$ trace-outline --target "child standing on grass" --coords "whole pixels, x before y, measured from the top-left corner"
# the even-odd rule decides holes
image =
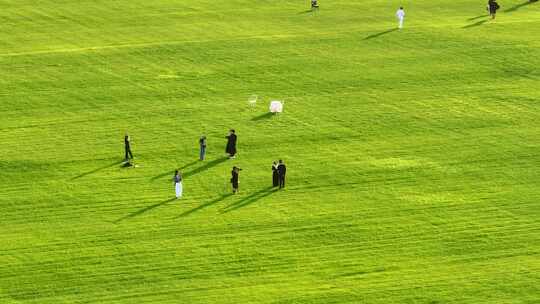
[[[488,10],[490,15],[493,18],[491,19],[495,19],[497,10],[500,8],[500,7],[496,1],[497,0],[490,0],[488,1],[487,10]]]
[[[183,190],[182,183],[182,178],[181,174],[179,170],[176,170],[173,178],[175,186],[175,190],[176,198],[179,199],[182,197]]]
[[[235,166],[233,166],[233,168],[231,172],[231,182],[233,190],[233,194],[235,194],[238,192],[239,184],[239,171],[241,171],[241,169]]]

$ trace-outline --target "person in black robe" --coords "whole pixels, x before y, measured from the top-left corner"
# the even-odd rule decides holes
[[[201,161],[205,160],[206,152],[207,143],[206,136],[205,137],[204,135],[200,137],[199,142],[200,152],[199,156],[199,160]]]
[[[277,162],[274,161],[272,165],[272,170],[273,176],[272,174],[273,187],[278,187],[279,185],[279,179],[278,166]]]
[[[285,187],[286,168],[285,164],[284,164],[283,160],[279,160],[279,163],[277,168],[279,179],[279,188],[281,189]]]
[[[130,145],[130,136],[126,133],[124,140],[125,148],[125,159],[127,162],[130,158],[133,159],[133,157]]]
[[[489,0],[487,9],[488,9],[490,16],[491,14],[492,19],[495,19],[496,13],[497,11],[500,7],[496,0]]]
[[[231,182],[233,190],[233,194],[235,194],[238,192],[239,184],[239,171],[241,171],[241,169],[235,166],[234,166],[231,172]]]
[[[235,158],[235,154],[237,153],[236,146],[237,141],[237,137],[234,129],[231,129],[228,136],[226,136],[227,139],[226,152],[229,156],[229,158]]]

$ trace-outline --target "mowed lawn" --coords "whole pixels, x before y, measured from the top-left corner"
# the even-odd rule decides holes
[[[304,304],[351,303],[540,303],[540,3],[526,4],[526,0],[503,0],[496,21],[487,20],[484,0],[322,1],[319,13],[310,13],[308,1],[206,0],[3,0],[0,7],[0,303],[300,303]],[[287,188],[276,192],[271,187],[271,161],[283,158],[288,166]],[[229,128],[237,130],[239,154],[236,160],[224,160],[225,137]],[[124,132],[130,132],[137,168],[121,168]],[[185,197],[175,201],[172,176],[175,168],[183,170]],[[239,195],[230,195],[230,171],[233,165],[242,167]],[[197,162],[199,135],[208,135],[208,161]],[[269,100],[285,100],[285,112],[279,116],[267,116]],[[407,12],[404,30],[396,31],[395,10],[402,4]],[[260,96],[258,105],[251,109],[246,101],[253,94]]]

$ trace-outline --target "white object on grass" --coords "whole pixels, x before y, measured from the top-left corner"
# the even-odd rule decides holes
[[[269,109],[271,113],[281,113],[283,110],[283,103],[285,102],[279,101],[273,100],[275,101],[271,101],[270,104]]]
[[[248,104],[251,106],[255,106],[257,102],[258,96],[256,95],[251,95],[248,99]]]

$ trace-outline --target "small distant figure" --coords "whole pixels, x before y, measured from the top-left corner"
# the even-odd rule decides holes
[[[176,170],[173,179],[175,187],[176,200],[181,198],[183,193],[182,178],[181,172],[178,170]]]
[[[237,168],[239,167],[234,166],[231,172],[231,178],[230,183],[231,181],[233,192],[233,194],[236,194],[238,192],[239,186],[239,172],[243,169]]]
[[[403,7],[401,7],[397,10],[396,15],[396,16],[399,22],[398,27],[400,29],[404,28],[403,27],[403,25],[405,14],[405,12]]]
[[[279,180],[279,189],[281,189],[285,187],[286,170],[286,166],[283,161],[284,160],[279,160],[279,163],[277,168],[278,172]]]
[[[278,187],[279,185],[279,179],[278,166],[277,162],[274,161],[272,165],[272,174],[273,187]]]
[[[248,103],[251,107],[255,107],[257,103],[258,97],[257,95],[251,95],[248,99]]]
[[[124,140],[125,148],[125,161],[128,161],[129,159],[133,159],[133,157],[130,145],[130,137],[128,133],[126,133],[125,136]]]
[[[312,10],[316,10],[319,9],[319,5],[317,0],[311,0],[311,8]]]
[[[497,10],[500,8],[499,4],[495,1],[497,0],[489,0],[487,5],[487,9],[489,13],[493,20],[494,18],[495,20]]]
[[[202,135],[199,140],[199,145],[200,149],[199,160],[201,161],[205,160],[206,150],[207,144],[206,140],[206,136]]]
[[[234,159],[237,152],[236,146],[237,140],[237,136],[234,129],[231,129],[228,136],[226,136],[227,140],[226,152],[229,156],[229,158]]]

